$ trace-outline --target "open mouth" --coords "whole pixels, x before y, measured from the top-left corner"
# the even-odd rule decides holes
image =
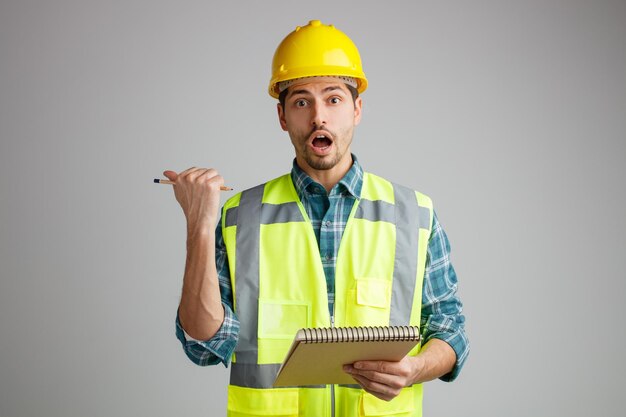
[[[310,141],[313,151],[318,154],[325,154],[331,147],[333,143],[332,137],[328,133],[319,131],[313,133],[311,141]]]

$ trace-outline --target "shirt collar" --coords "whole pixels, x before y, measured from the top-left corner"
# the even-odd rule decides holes
[[[344,193],[349,194],[359,200],[363,182],[363,170],[358,161],[356,156],[352,154],[353,163],[350,169],[344,176],[331,190],[327,195],[332,195]],[[291,175],[295,188],[299,196],[301,196],[306,193],[311,194],[326,194],[324,187],[315,181],[299,167],[294,158]]]

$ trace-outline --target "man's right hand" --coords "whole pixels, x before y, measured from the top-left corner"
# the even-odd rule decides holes
[[[173,171],[164,171],[164,175],[173,182],[174,193],[187,219],[187,255],[181,300],[179,307],[179,316],[182,327],[190,336],[198,340],[207,340],[214,336],[224,321],[224,310],[221,302],[219,284],[215,260],[215,233],[220,203],[220,188],[223,184],[223,180],[216,170],[192,167],[178,174]]]
[[[193,167],[179,173],[169,170],[164,171],[163,175],[175,183],[173,186],[176,199],[179,203],[187,220],[188,232],[195,232],[205,230],[212,230],[215,228],[219,211],[220,201],[220,188],[224,183],[223,179],[215,169],[210,169]]]

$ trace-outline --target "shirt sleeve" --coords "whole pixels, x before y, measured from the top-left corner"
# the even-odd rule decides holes
[[[438,221],[436,214],[434,214],[433,225],[428,247],[423,290],[421,318],[422,336],[425,343],[434,338],[442,340],[448,343],[456,353],[456,362],[452,371],[439,379],[446,381],[453,381],[459,374],[467,358],[469,351],[469,342],[465,333],[465,318],[462,312],[462,303],[457,294],[457,277],[450,260],[450,245],[446,234]]]
[[[221,220],[216,229],[216,263],[222,304],[224,308],[224,322],[218,331],[211,339],[204,341],[196,340],[187,335],[181,325],[177,313],[176,320],[176,335],[189,359],[198,365],[204,366],[222,363],[227,367],[230,361],[238,340],[239,328],[239,322],[233,310],[233,296],[226,250],[221,230]]]

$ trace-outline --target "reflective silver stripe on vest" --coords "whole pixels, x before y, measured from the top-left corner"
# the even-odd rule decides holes
[[[393,184],[394,189],[396,236],[396,244],[389,325],[410,325],[410,319],[416,283],[418,244],[419,240],[420,212],[415,191]]]
[[[419,227],[423,229],[429,230],[431,227],[431,212],[429,208],[420,206],[419,209],[419,216],[418,214],[419,222]]]
[[[277,374],[280,368],[281,364],[256,364],[238,363],[231,363],[232,367],[230,377],[230,384],[243,387],[267,389],[272,387]],[[327,385],[312,385],[305,388],[325,388]]]
[[[344,388],[361,389],[363,388],[360,385],[356,384],[339,384],[337,385]]]
[[[393,223],[395,223],[395,214],[394,205],[385,201],[379,200],[373,200],[361,199],[355,213],[355,218],[368,220],[373,222],[378,221]]]
[[[360,385],[356,384],[338,384],[338,386],[343,388],[358,389],[360,390],[363,389]],[[415,384],[412,384],[407,386],[404,388],[413,386]]]
[[[243,387],[256,388],[271,388],[281,364],[257,364],[233,362],[230,377],[230,384]]]
[[[303,222],[304,219],[297,203],[293,202],[276,205],[265,203],[261,205],[261,213],[260,218],[261,224],[269,224],[293,222]],[[238,213],[238,207],[231,207],[226,211],[225,218],[225,227],[228,227],[237,225]]]
[[[232,363],[230,384],[234,385],[253,388],[271,388],[281,364],[258,364],[258,317],[260,245],[260,230],[261,224],[269,224],[305,221],[297,203],[291,202],[275,205],[262,202],[265,184],[242,192],[239,206],[228,209],[225,215],[226,227],[237,225],[236,240],[236,272],[235,289],[236,305],[235,310],[240,322],[239,339],[236,350],[236,362]],[[238,223],[238,219],[245,220]]]
[[[238,208],[239,207],[231,207],[226,211],[225,216],[225,227],[235,226],[237,224]]]
[[[258,360],[258,343],[257,339],[258,327],[259,270],[259,255],[260,245],[259,240],[260,230],[261,204],[265,185],[263,184],[242,193],[236,217],[247,220],[238,224],[236,234],[236,267],[235,293],[236,299],[235,310],[240,322],[239,338],[236,350],[236,361],[241,364],[256,364]]]
[[[272,204],[264,203],[261,208],[261,224],[270,224],[294,222],[303,222],[304,219],[297,203],[295,202],[290,202],[276,205]]]

